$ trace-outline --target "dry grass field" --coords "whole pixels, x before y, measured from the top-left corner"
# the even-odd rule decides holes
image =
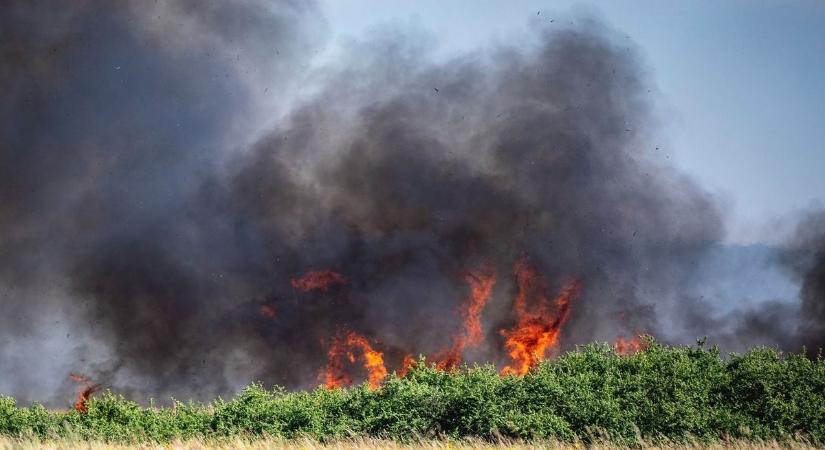
[[[117,449],[132,450],[161,450],[232,449],[253,450],[276,449],[301,449],[305,450],[322,449],[339,450],[362,449],[378,450],[407,449],[457,450],[472,449],[549,449],[582,450],[586,448],[596,450],[608,450],[629,448],[675,450],[776,449],[795,450],[821,448],[802,441],[794,442],[756,441],[736,440],[711,444],[693,443],[675,443],[655,445],[642,442],[638,446],[626,447],[608,443],[587,445],[566,443],[557,441],[543,441],[530,443],[508,442],[495,443],[473,440],[460,441],[430,440],[406,444],[388,440],[362,439],[345,440],[323,443],[309,439],[256,439],[194,440],[164,444],[153,443],[131,444],[119,444],[69,439],[41,441],[37,440],[9,438],[0,438],[0,449],[17,450],[42,449],[99,450]]]

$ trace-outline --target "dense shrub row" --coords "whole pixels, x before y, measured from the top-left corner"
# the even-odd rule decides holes
[[[609,346],[593,345],[545,362],[523,377],[500,377],[492,366],[472,367],[448,374],[420,364],[401,380],[391,375],[381,388],[371,392],[365,385],[349,389],[288,393],[280,389],[269,391],[258,385],[249,386],[233,401],[199,405],[177,403],[173,408],[145,408],[109,393],[90,400],[87,413],[50,411],[40,406],[17,408],[13,399],[0,396],[0,434],[46,437],[67,436],[113,440],[159,440],[263,434],[282,437],[311,436],[320,439],[355,436],[412,439],[430,437],[532,438],[581,439],[606,438],[621,443],[656,438],[713,440],[731,437],[771,439],[805,438],[825,443],[825,359],[813,361],[800,355],[783,355],[770,349],[754,349],[742,355],[722,359],[716,349],[672,348],[653,343],[648,349],[635,355],[619,356]]]

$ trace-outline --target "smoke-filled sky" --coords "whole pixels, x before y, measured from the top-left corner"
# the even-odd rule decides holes
[[[436,34],[441,52],[446,54],[517,37],[531,26],[546,26],[551,19],[554,26],[572,21],[570,11],[583,11],[600,16],[636,47],[652,77],[655,100],[666,114],[659,126],[666,131],[659,141],[659,150],[716,194],[724,204],[728,230],[726,242],[747,244],[778,243],[777,226],[786,232],[794,223],[782,218],[812,206],[825,204],[825,127],[822,119],[825,115],[825,4],[816,0],[657,1],[653,0],[583,1],[571,0],[516,0],[504,7],[498,1],[450,2],[432,1],[402,2],[347,0],[323,2],[333,34],[343,41],[379,24],[389,22],[424,28]]]
[[[757,99],[776,98],[771,111],[806,107],[782,95],[807,87],[754,78],[743,61],[739,72],[697,42],[679,63],[646,46],[651,28],[587,8],[544,9],[527,3],[504,11],[487,4],[396,11],[383,6],[245,0],[218,5],[191,0],[47,2],[6,2],[0,21],[0,266],[0,393],[59,406],[70,403],[75,372],[136,400],[227,396],[254,380],[294,389],[314,387],[324,380],[365,379],[366,372],[343,356],[382,352],[386,369],[398,369],[408,354],[494,364],[515,371],[529,368],[532,348],[549,355],[587,343],[648,333],[669,344],[689,344],[704,336],[727,351],[763,344],[813,354],[825,341],[825,213],[809,205],[821,180],[810,176],[817,154],[784,179],[770,162],[776,183],[790,183],[785,201],[764,194],[775,217],[751,205],[765,184],[753,157],[772,159],[776,140],[754,106],[740,105],[729,90],[698,77],[690,86],[701,95],[674,91],[674,71],[688,63],[723,71],[726,84],[753,85]],[[822,147],[810,117],[784,118],[783,131]],[[731,148],[701,124],[725,127],[727,116],[736,117]],[[746,221],[788,224],[772,234],[745,235]],[[795,100],[813,102],[822,93],[811,88]],[[715,178],[720,166],[731,168],[730,176]],[[795,141],[787,140],[781,151],[790,154]]]

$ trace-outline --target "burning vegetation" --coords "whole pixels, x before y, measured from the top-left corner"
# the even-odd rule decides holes
[[[41,2],[10,0],[0,18],[0,86],[0,277],[7,313],[0,318],[0,366],[39,369],[53,374],[54,384],[42,396],[21,401],[65,402],[65,372],[80,359],[106,376],[106,385],[139,399],[176,397],[198,400],[230,395],[252,380],[299,390],[320,381],[328,387],[345,386],[362,377],[375,387],[390,369],[402,374],[415,362],[405,355],[425,355],[445,371],[466,363],[493,361],[504,374],[525,374],[539,359],[642,329],[669,343],[690,343],[698,336],[741,336],[742,342],[776,344],[789,351],[824,343],[822,220],[814,221],[788,262],[801,283],[800,307],[790,306],[779,321],[708,318],[706,304],[692,298],[696,269],[723,236],[722,218],[713,196],[658,157],[651,82],[632,45],[595,19],[586,17],[535,28],[527,38],[444,59],[413,31],[377,33],[341,49],[340,60],[313,72],[325,25],[317,2],[240,1],[202,8],[198,2],[85,0],[43,7]],[[9,369],[2,380],[9,394],[32,393],[30,370]],[[49,359],[30,349],[53,348],[52,342],[66,347]],[[20,340],[22,322],[44,340]],[[71,343],[53,319],[72,330]],[[626,311],[626,324],[615,320],[618,311]]]
[[[482,311],[492,295],[492,290],[496,280],[495,274],[488,268],[475,273],[467,273],[464,278],[470,288],[470,294],[462,304],[460,310],[463,321],[463,331],[453,337],[452,347],[442,352],[435,357],[437,367],[443,370],[454,370],[460,363],[465,349],[479,345],[483,339],[481,320]]]
[[[402,360],[401,367],[395,371],[396,376],[400,378],[404,378],[408,373],[410,369],[417,367],[417,360],[410,354],[406,354]]]
[[[75,402],[73,406],[76,411],[84,414],[88,412],[87,404],[93,394],[98,391],[101,387],[100,383],[96,383],[86,376],[74,373],[70,373],[68,378],[79,385]]]
[[[616,353],[622,356],[639,352],[644,350],[648,347],[648,343],[645,339],[645,335],[638,334],[629,339],[626,339],[622,336],[617,337],[613,345]]]
[[[514,273],[517,291],[512,307],[516,322],[512,328],[499,330],[504,339],[504,346],[512,362],[501,370],[501,375],[524,375],[551,352],[558,350],[559,336],[570,312],[570,303],[580,295],[581,286],[578,281],[570,281],[554,299],[547,297],[545,280],[525,255],[516,262]],[[452,345],[447,349],[437,352],[434,357],[434,367],[448,372],[457,369],[463,360],[463,352],[482,343],[484,339],[481,319],[483,310],[490,299],[497,279],[493,270],[487,267],[462,276],[469,288],[469,294],[461,305],[462,330],[452,337]],[[350,385],[353,381],[346,368],[345,361],[354,364],[358,358],[355,351],[359,351],[370,387],[375,388],[387,375],[382,353],[374,350],[368,340],[351,330],[332,340],[327,353],[328,361],[321,377],[326,387],[331,389]],[[415,367],[416,361],[408,352],[396,373],[400,377],[405,376],[410,367]],[[625,343],[620,337],[622,355],[632,342]],[[638,351],[642,345],[636,343]]]
[[[321,377],[325,386],[330,389],[346,386],[352,384],[352,379],[346,370],[346,361],[353,365],[359,358],[367,375],[368,384],[372,389],[377,388],[380,383],[387,375],[387,371],[384,365],[383,353],[373,349],[372,344],[364,337],[359,335],[353,331],[348,331],[336,336],[332,341],[327,353],[328,357],[327,365],[323,371]]]
[[[514,364],[505,366],[502,370],[503,374],[523,375],[545,357],[548,351],[555,350],[559,342],[559,335],[570,314],[571,301],[579,296],[580,286],[578,281],[571,281],[555,299],[551,300],[547,297],[545,280],[529,263],[525,258],[516,263],[515,273],[518,291],[513,307],[518,323],[512,328],[499,331],[505,338],[505,347]]]

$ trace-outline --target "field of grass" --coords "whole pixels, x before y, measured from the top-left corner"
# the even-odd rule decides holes
[[[352,450],[356,449],[379,450],[452,450],[490,449],[535,450],[541,449],[554,450],[621,450],[629,447],[606,442],[587,444],[545,440],[531,443],[502,441],[494,442],[475,440],[454,441],[444,440],[429,440],[410,443],[365,438],[333,441],[324,443],[310,439],[295,439],[291,440],[264,438],[253,439],[193,440],[160,444],[155,443],[114,444],[100,441],[90,441],[65,439],[45,441],[28,439],[0,438],[0,450],[32,450],[37,449],[56,450],[60,449],[77,450],[168,450],[172,449],[189,450],[202,449],[206,450],[229,449],[252,450],[277,449],[328,450]],[[633,447],[640,449],[682,450],[742,450],[746,449],[765,450],[805,450],[819,448],[810,443],[795,441],[768,441],[734,440],[734,441],[706,443],[661,443],[656,445],[643,442],[636,443]]]
[[[825,443],[825,360],[761,349],[723,358],[716,350],[699,347],[672,348],[653,343],[646,351],[621,357],[610,346],[592,345],[540,364],[525,376],[500,376],[493,366],[476,366],[446,373],[421,363],[401,379],[391,374],[377,390],[365,385],[344,389],[292,392],[252,385],[232,400],[203,404],[177,403],[171,408],[146,408],[108,392],[89,400],[87,412],[49,410],[37,405],[19,408],[11,398],[0,396],[0,433],[2,445],[18,447],[49,445],[64,448],[73,442],[85,448],[110,447],[109,443],[140,444],[152,449],[170,441],[179,448],[211,448],[218,447],[277,448],[283,446],[345,448],[447,448],[480,447],[481,443],[530,442],[528,446],[514,444],[513,448],[568,448],[584,445],[608,448],[612,445],[657,445],[669,448],[713,448],[718,445],[777,447],[803,447]]]

